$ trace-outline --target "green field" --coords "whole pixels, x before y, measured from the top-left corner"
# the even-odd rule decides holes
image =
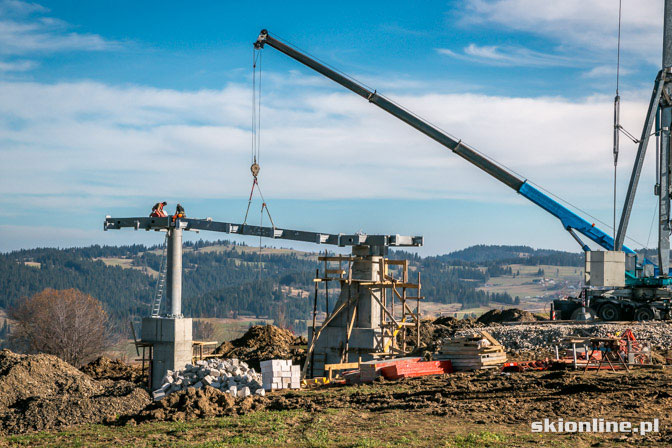
[[[0,439],[0,446],[63,447],[149,447],[164,446],[187,447],[237,447],[241,446],[270,447],[434,447],[465,448],[494,447],[534,447],[538,446],[584,448],[593,446],[598,439],[590,435],[554,434],[532,434],[527,426],[481,425],[438,416],[406,411],[375,412],[345,409],[327,409],[318,413],[300,410],[282,411],[263,411],[245,415],[181,422],[146,423],[138,425],[117,426],[88,425],[62,432],[45,432]]]

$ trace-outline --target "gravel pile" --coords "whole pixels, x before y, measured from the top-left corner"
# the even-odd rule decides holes
[[[168,371],[164,377],[162,386],[153,392],[153,397],[155,401],[161,400],[167,395],[183,390],[190,389],[212,388],[220,390],[236,398],[244,398],[254,394],[263,396],[265,392],[262,386],[262,378],[260,374],[249,368],[247,364],[236,359],[223,360],[219,359],[198,360],[195,365],[188,364],[184,370],[176,371]]]
[[[501,343],[510,352],[515,352],[531,350],[551,349],[560,339],[573,336],[582,337],[596,336],[601,337],[631,329],[637,339],[649,341],[653,348],[662,349],[672,348],[672,323],[662,322],[634,323],[619,324],[574,324],[570,325],[554,324],[543,324],[493,325],[481,328],[487,331]],[[474,330],[462,330],[457,332],[455,336],[466,336],[472,334]]]

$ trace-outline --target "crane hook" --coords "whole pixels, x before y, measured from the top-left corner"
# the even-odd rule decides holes
[[[251,165],[250,170],[254,178],[256,179],[260,170],[260,166],[255,162]]]

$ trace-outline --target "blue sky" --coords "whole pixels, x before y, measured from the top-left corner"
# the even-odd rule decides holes
[[[27,2],[0,0],[0,206],[0,251],[28,247],[157,242],[157,234],[101,231],[104,215],[144,215],[158,199],[183,203],[189,214],[234,222],[242,221],[250,186],[251,44],[263,27],[393,98],[492,157],[576,205],[608,226],[612,215],[611,106],[615,85],[617,1],[468,0],[457,2],[341,2],[322,5],[313,1],[247,5],[242,2]],[[479,243],[519,244],[573,250],[578,248],[555,219],[410,128],[269,47],[263,53],[261,183],[277,226],[318,231],[423,234],[427,244],[422,253],[441,253]],[[623,125],[637,135],[640,131],[653,78],[659,66],[662,34],[662,0],[642,2],[624,0],[621,86]],[[634,248],[656,240],[650,230],[654,210],[652,158],[648,158],[630,231]],[[636,147],[623,142],[617,193],[621,202]],[[191,238],[215,239],[221,236],[200,234]]]

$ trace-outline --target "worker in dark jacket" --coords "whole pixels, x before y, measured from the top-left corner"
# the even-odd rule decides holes
[[[163,208],[167,205],[167,202],[163,202],[157,203],[153,206],[152,211],[150,214],[150,217],[167,217],[167,213],[165,212]]]
[[[186,218],[186,214],[184,208],[178,203],[176,207],[176,209],[175,213],[172,218],[174,218],[172,220],[174,221],[179,218]]]

